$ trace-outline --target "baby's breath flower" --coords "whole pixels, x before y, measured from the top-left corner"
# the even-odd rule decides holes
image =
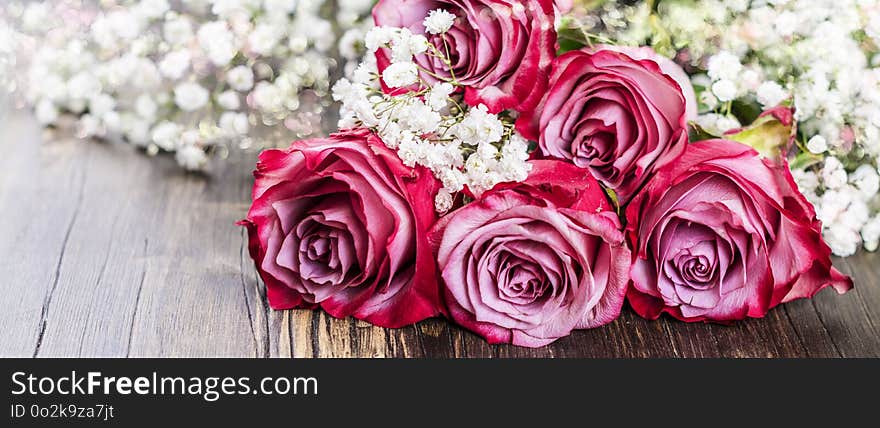
[[[412,85],[418,82],[418,70],[416,64],[411,62],[398,62],[390,65],[383,71],[382,78],[385,84],[392,88],[399,88]]]
[[[424,19],[423,23],[427,32],[431,34],[439,34],[447,32],[452,26],[455,20],[455,16],[447,11],[441,9],[437,9],[429,12],[428,16]]]

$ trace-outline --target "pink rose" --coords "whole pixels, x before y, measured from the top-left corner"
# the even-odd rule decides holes
[[[656,170],[673,161],[682,153],[687,140],[686,101],[678,82],[666,75],[656,61],[645,59],[635,59],[622,52],[605,49],[594,52],[573,51],[560,56],[554,63],[549,89],[539,105],[532,111],[524,113],[517,122],[517,129],[526,137],[537,141],[540,153],[547,157],[569,160],[577,166],[589,169],[595,177],[614,190],[623,202],[628,201]]]
[[[610,322],[619,315],[627,282],[630,257],[619,222],[598,183],[582,170],[563,161],[533,161],[534,170],[524,183],[498,185],[477,200],[441,219],[432,232],[432,241],[438,248],[438,264],[445,288],[445,301],[449,315],[459,324],[483,336],[491,343],[506,343],[534,347],[546,345],[576,329],[593,328]]]
[[[627,296],[635,311],[646,318],[655,319],[664,311],[683,321],[727,321],[764,316],[769,309],[781,303],[811,296],[828,285],[843,293],[852,287],[852,281],[832,267],[829,248],[822,239],[813,208],[798,191],[786,164],[776,165],[746,145],[726,140],[710,140],[690,144],[685,153],[677,162],[659,171],[626,210],[627,228],[635,256],[631,274],[633,283]]]
[[[449,78],[453,76],[465,87],[465,101],[471,105],[484,104],[493,114],[508,108],[522,110],[534,107],[546,89],[547,74],[555,54],[556,35],[554,25],[553,1],[549,0],[510,1],[506,0],[380,0],[372,11],[376,25],[407,28],[415,34],[423,34],[442,53],[448,49],[452,64],[452,69],[442,62],[427,55],[419,55],[415,62],[431,73],[421,72],[421,78],[430,83],[438,81],[433,75]],[[429,11],[442,9],[457,16],[450,31],[440,35],[426,33],[423,22]],[[390,63],[389,54],[385,48],[376,53],[378,68],[381,73]]]
[[[400,327],[439,314],[440,306],[434,259],[425,235],[436,219],[432,197],[441,186],[428,170],[405,167],[394,152],[388,149],[377,136],[364,129],[351,129],[323,138],[295,142],[287,150],[267,150],[262,153],[254,175],[253,204],[244,222],[250,237],[250,253],[266,285],[269,302],[276,309],[321,307],[335,317],[353,316],[383,327]]]

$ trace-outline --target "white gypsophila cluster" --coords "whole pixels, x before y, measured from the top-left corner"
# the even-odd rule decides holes
[[[338,51],[345,75],[350,76],[366,52],[364,41],[365,35],[373,26],[373,21],[370,15],[374,0],[337,0],[336,23],[342,31],[338,44]]]
[[[512,120],[488,112],[485,106],[468,107],[463,103],[459,83],[453,78],[430,85],[419,78],[420,67],[413,61],[414,55],[430,55],[447,65],[450,61],[423,37],[403,28],[375,27],[364,35],[364,45],[371,54],[382,47],[390,50],[392,63],[379,75],[374,56],[370,55],[353,70],[350,78],[341,79],[333,87],[333,99],[342,102],[339,126],[343,128],[364,126],[374,130],[388,148],[395,150],[405,165],[412,167],[419,165],[428,168],[444,185],[435,198],[435,209],[444,214],[452,207],[455,194],[466,188],[476,196],[502,182],[525,181],[530,171],[528,142],[515,131]],[[410,89],[394,95],[383,93],[379,79],[388,87]],[[432,22],[441,33],[450,27],[439,22]],[[426,20],[435,20],[440,13],[433,10]]]
[[[175,152],[178,162],[187,169],[205,168],[210,152],[223,153],[230,143],[243,148],[276,146],[320,131],[323,108],[329,101],[329,77],[333,63],[328,54],[337,42],[335,28],[325,17],[325,0],[55,0],[26,4],[10,3],[2,7],[10,27],[25,39],[18,54],[22,68],[17,94],[34,109],[37,119],[45,125],[55,125],[65,113],[76,116],[77,137],[121,138],[154,154],[160,151]],[[368,14],[370,1],[341,1],[337,13],[350,12],[355,22]]]
[[[877,248],[880,225],[880,201],[876,186],[880,153],[880,0],[663,0],[653,14],[647,1],[627,6],[612,0],[592,12],[585,25],[603,37],[627,44],[653,43],[656,48],[705,73],[693,73],[692,78],[700,102],[701,114],[695,123],[714,136],[743,125],[730,108],[734,102],[765,110],[786,102],[794,107],[798,130],[798,146],[792,156],[793,174],[805,196],[812,202],[823,225],[823,235],[835,254],[841,256],[852,255],[861,246],[872,251]]]

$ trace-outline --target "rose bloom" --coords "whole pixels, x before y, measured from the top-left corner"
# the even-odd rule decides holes
[[[425,235],[436,219],[432,197],[442,185],[424,168],[409,168],[373,134],[363,129],[352,129],[333,134],[329,137],[295,142],[287,150],[268,150],[261,153],[255,176],[253,203],[243,224],[248,228],[250,253],[266,286],[270,305],[276,309],[321,307],[335,317],[353,316],[383,327],[400,327],[439,314],[440,306],[434,259]]]
[[[444,217],[433,229],[431,241],[437,246],[438,261],[448,313],[459,324],[483,336],[491,343],[507,343],[532,347],[543,346],[569,334],[572,330],[597,327],[614,320],[620,312],[628,279],[630,257],[618,219],[597,182],[576,166],[557,160],[533,161],[533,170],[526,182],[502,184],[483,194],[479,199]]]
[[[517,121],[517,129],[526,137],[537,141],[541,155],[570,161],[579,167],[588,168],[596,178],[615,191],[623,202],[627,202],[647,180],[655,170],[675,160],[682,152],[687,140],[687,100],[676,80],[669,76],[655,60],[647,59],[643,50],[634,51],[635,58],[617,49],[602,49],[594,52],[584,50],[568,52],[555,60],[546,95],[535,109],[524,113]]]
[[[431,74],[448,79],[452,77],[465,86],[465,101],[470,105],[485,104],[492,114],[511,107],[520,110],[530,109],[538,102],[546,88],[547,75],[556,50],[556,33],[554,27],[553,0],[510,1],[506,0],[380,0],[373,10],[375,25],[408,28],[413,34],[423,34],[444,56],[448,50],[452,65],[451,69],[439,59],[424,54],[416,57],[415,61],[431,73],[422,72],[421,77],[431,85],[439,80]],[[428,34],[422,22],[429,12],[437,9],[441,9],[457,16],[452,28],[444,34]],[[380,74],[390,63],[390,52],[381,48],[376,55]]]
[[[710,140],[690,144],[685,153],[676,163],[662,170],[632,202],[626,211],[628,233],[635,255],[631,275],[633,284],[627,297],[635,311],[646,318],[654,319],[664,312],[684,321],[727,321],[764,316],[769,309],[781,303],[811,296],[828,285],[843,293],[852,287],[852,281],[832,267],[829,248],[821,239],[821,227],[812,207],[798,191],[787,166],[761,158],[755,150],[740,143],[723,140]]]

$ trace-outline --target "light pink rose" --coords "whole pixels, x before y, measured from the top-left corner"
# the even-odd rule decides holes
[[[615,50],[605,49],[593,52],[583,50],[568,52],[555,60],[549,89],[539,105],[532,111],[524,113],[517,121],[517,128],[525,137],[538,141],[539,151],[544,157],[568,160],[580,167],[589,169],[596,178],[615,191],[623,202],[627,202],[657,169],[674,161],[682,152],[687,141],[686,100],[678,83],[664,72],[655,60],[633,58],[626,53]]]
[[[507,343],[532,347],[543,346],[569,334],[572,330],[597,327],[612,321],[619,315],[628,279],[630,256],[617,218],[598,183],[582,170],[561,160],[533,161],[534,170],[526,182],[499,185],[476,200],[442,219],[432,231],[432,242],[437,246],[438,263],[444,286],[447,311],[457,323],[483,336],[491,343]]]
[[[254,175],[253,204],[242,224],[248,228],[250,253],[266,285],[269,304],[276,309],[321,307],[335,317],[353,316],[383,327],[401,327],[439,314],[441,309],[433,256],[425,235],[436,219],[432,198],[441,185],[425,168],[409,168],[373,134],[362,128],[335,133],[329,137],[295,142],[287,150],[267,150],[262,153]]]
[[[710,140],[689,144],[685,154],[675,163],[661,170],[626,210],[628,236],[633,245],[634,261],[631,274],[633,282],[627,297],[635,311],[647,318],[654,319],[664,312],[684,321],[714,321],[725,322],[751,317],[763,317],[773,306],[799,298],[808,298],[829,285],[841,293],[852,287],[852,281],[832,267],[829,248],[821,238],[821,227],[812,207],[799,192],[784,161],[780,164],[760,157],[757,152],[744,144],[723,140]]]
[[[415,34],[424,34],[440,53],[448,49],[452,62],[452,69],[437,59],[424,54],[417,57],[416,62],[431,73],[422,72],[421,77],[430,84],[438,80],[434,75],[448,78],[453,75],[465,87],[465,101],[470,105],[485,104],[493,114],[509,108],[520,110],[532,108],[544,93],[551,62],[555,55],[556,34],[554,24],[553,2],[549,0],[380,0],[373,10],[375,25],[407,28]],[[443,35],[427,34],[422,22],[429,12],[440,8],[457,16],[451,29]],[[383,71],[390,63],[390,52],[381,48],[376,55],[379,72]]]

